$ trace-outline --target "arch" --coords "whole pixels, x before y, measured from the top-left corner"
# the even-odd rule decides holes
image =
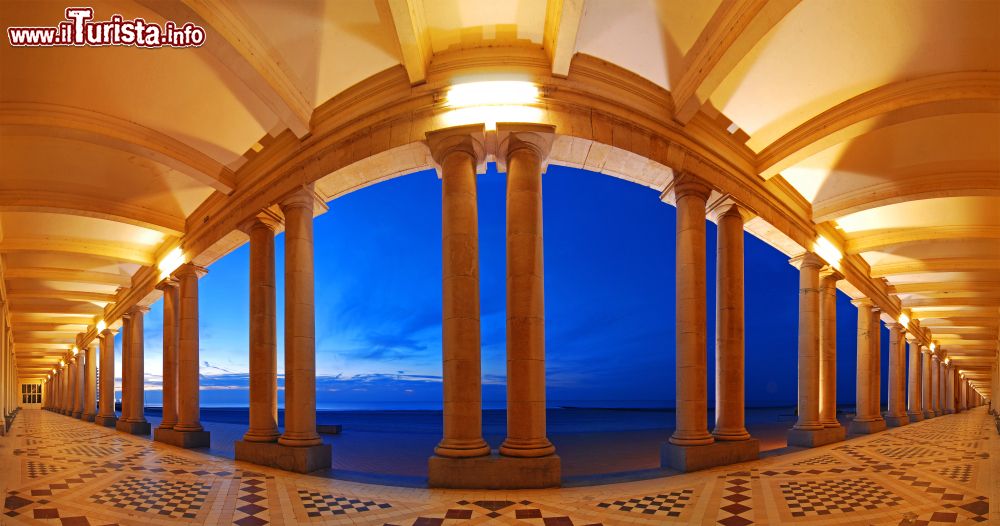
[[[183,218],[120,201],[88,197],[55,191],[0,190],[0,212],[8,211],[49,212],[83,216],[125,223],[158,231],[170,236],[179,237],[183,235],[185,222]]]

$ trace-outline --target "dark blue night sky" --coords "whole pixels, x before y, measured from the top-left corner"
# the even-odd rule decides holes
[[[655,190],[596,173],[553,165],[543,179],[545,255],[546,342],[549,404],[581,402],[604,406],[673,406],[674,390],[675,208],[660,201]],[[329,203],[330,211],[315,220],[316,262],[318,401],[319,407],[440,407],[440,337],[441,299],[440,180],[429,170],[362,189]],[[797,270],[788,264],[787,257],[749,234],[746,238],[746,391],[748,406],[794,405],[796,397]],[[201,283],[202,384],[204,405],[244,405],[247,399],[248,249],[246,245],[214,264]],[[479,177],[479,199],[484,405],[495,406],[504,399],[505,177],[492,170]],[[838,403],[854,402],[857,311],[843,294],[838,294]],[[147,383],[159,382],[162,308],[159,301],[148,315],[146,325]],[[714,399],[714,301],[715,225],[708,223],[709,399]],[[279,343],[282,315],[283,236],[277,237]],[[884,404],[889,331],[882,329]],[[151,390],[146,396],[153,405],[159,402],[159,393]]]

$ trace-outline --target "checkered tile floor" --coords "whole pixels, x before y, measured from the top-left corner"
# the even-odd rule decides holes
[[[0,467],[9,466],[0,478],[3,506],[0,524],[42,525],[177,524],[260,526],[267,524],[354,524],[360,526],[457,526],[461,525],[564,526],[715,524],[726,526],[847,523],[868,526],[1000,523],[997,511],[990,517],[990,496],[1000,492],[1000,471],[995,467],[1000,455],[1000,439],[983,407],[970,412],[944,416],[827,446],[769,457],[744,464],[655,479],[598,486],[529,491],[446,491],[371,485],[283,472],[174,448],[63,416],[35,410],[21,411],[8,437],[0,437]]]

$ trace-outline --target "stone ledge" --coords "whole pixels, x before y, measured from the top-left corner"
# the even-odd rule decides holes
[[[751,438],[747,440],[735,441],[727,441],[717,440],[711,444],[706,445],[688,446],[677,445],[667,442],[661,446],[661,466],[684,472],[695,471],[717,466],[733,464],[758,459],[759,455],[759,440]]]
[[[94,422],[95,418],[96,415],[92,414],[83,414],[81,418],[83,421],[90,422]]]
[[[150,435],[151,425],[147,422],[129,422],[119,419],[115,426],[117,430],[123,432],[135,435]]]
[[[928,419],[936,417],[938,415],[933,411],[926,411],[926,409],[923,413],[925,419]]]
[[[175,446],[188,449],[206,447],[210,447],[210,432],[206,431],[177,431],[173,429],[159,428],[153,430],[153,440]]]
[[[845,440],[846,435],[844,427],[839,426],[813,430],[790,429],[787,436],[787,445],[791,446],[812,448]]]
[[[924,416],[922,412],[908,412],[907,415],[911,423],[922,421],[924,418]]]
[[[428,486],[434,488],[489,489],[534,489],[559,487],[561,483],[561,458],[555,454],[542,457],[531,458],[505,457],[494,452],[489,455],[469,458],[448,458],[435,455],[430,457],[428,463]]]
[[[116,427],[117,417],[111,416],[101,416],[99,415],[95,417],[94,422],[99,425],[107,427]]]
[[[904,414],[903,415],[897,416],[886,415],[884,418],[885,423],[887,427],[899,427],[904,426],[909,424],[910,422],[908,415]]]
[[[330,444],[301,447],[286,446],[275,442],[251,442],[243,440],[234,442],[235,450],[235,459],[252,463],[299,473],[305,473],[332,468],[332,453]]]
[[[875,420],[871,421],[852,421],[849,426],[848,434],[853,435],[864,435],[877,433],[886,430],[887,425],[885,420]]]

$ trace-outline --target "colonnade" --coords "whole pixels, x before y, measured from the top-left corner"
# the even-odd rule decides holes
[[[16,357],[13,351],[12,336],[7,314],[7,303],[0,298],[0,378],[4,387],[0,390],[0,436],[6,435],[6,424],[8,417],[16,412],[19,405],[20,388],[17,379]]]

